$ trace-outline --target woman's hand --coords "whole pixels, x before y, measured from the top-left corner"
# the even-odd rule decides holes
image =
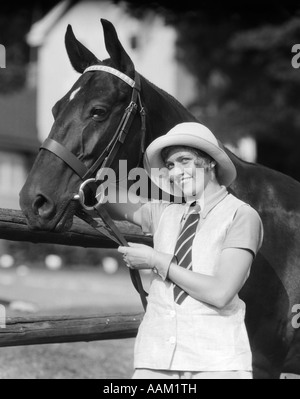
[[[157,274],[164,280],[167,278],[168,271],[172,260],[173,259],[173,255],[163,253],[157,251],[150,247],[146,245],[142,244],[129,243],[129,247],[120,246],[118,249],[119,253],[123,253],[123,258],[127,266],[131,268],[139,270],[146,269],[151,269]]]
[[[117,251],[123,253],[123,258],[127,266],[131,268],[138,269],[152,269],[155,267],[154,263],[154,256],[156,251],[152,248],[146,245],[142,244],[129,243],[129,247],[120,246]]]

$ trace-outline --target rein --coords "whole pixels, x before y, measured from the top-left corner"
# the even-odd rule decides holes
[[[83,73],[98,71],[102,71],[112,74],[127,83],[132,89],[131,101],[125,110],[117,129],[107,147],[99,156],[92,166],[88,169],[85,164],[78,159],[73,153],[60,143],[53,139],[47,138],[41,146],[39,150],[47,150],[54,154],[65,162],[80,178],[83,182],[80,187],[79,192],[71,200],[79,201],[82,208],[76,212],[76,215],[97,230],[101,232],[101,227],[87,212],[93,210],[98,214],[110,232],[109,238],[115,241],[122,246],[129,246],[126,240],[116,226],[104,207],[89,206],[85,206],[84,187],[92,182],[95,183],[103,181],[103,176],[101,172],[110,167],[120,149],[124,143],[136,114],[139,108],[141,123],[141,158],[145,151],[146,121],[146,114],[145,109],[142,103],[140,94],[141,88],[139,73],[135,72],[135,81],[123,73],[111,67],[99,65],[95,65],[87,68]],[[129,269],[132,282],[139,294],[144,308],[146,311],[147,304],[146,293],[143,288],[139,271],[134,269]],[[100,169],[97,175],[97,180],[90,178],[94,176],[98,169]]]

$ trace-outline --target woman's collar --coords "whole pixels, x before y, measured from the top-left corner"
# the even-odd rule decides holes
[[[227,188],[225,186],[221,186],[221,188],[216,192],[210,195],[205,195],[205,191],[204,194],[197,202],[200,206],[201,210],[201,214],[202,218],[206,218],[209,212],[220,202],[225,198],[228,194]],[[187,202],[187,205],[191,205],[190,204],[195,201],[191,201]]]

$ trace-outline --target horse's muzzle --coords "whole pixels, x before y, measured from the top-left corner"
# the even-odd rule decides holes
[[[27,220],[28,227],[33,230],[39,230],[61,232],[69,230],[71,228],[73,221],[73,217],[75,213],[77,205],[71,198],[67,198],[57,204],[49,197],[41,193],[30,196],[25,190],[22,190],[20,194],[20,206]]]

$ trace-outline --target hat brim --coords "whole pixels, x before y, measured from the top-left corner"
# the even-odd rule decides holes
[[[174,194],[170,190],[162,186],[155,177],[152,177],[151,169],[156,168],[161,169],[166,167],[161,156],[161,152],[164,148],[172,146],[186,146],[198,149],[210,155],[217,163],[217,177],[219,184],[229,187],[236,178],[237,174],[234,164],[224,150],[216,145],[200,137],[195,137],[195,135],[183,133],[185,134],[178,134],[170,136],[166,135],[160,137],[153,141],[147,148],[144,158],[144,167],[148,175],[154,182],[156,184],[165,191]]]

